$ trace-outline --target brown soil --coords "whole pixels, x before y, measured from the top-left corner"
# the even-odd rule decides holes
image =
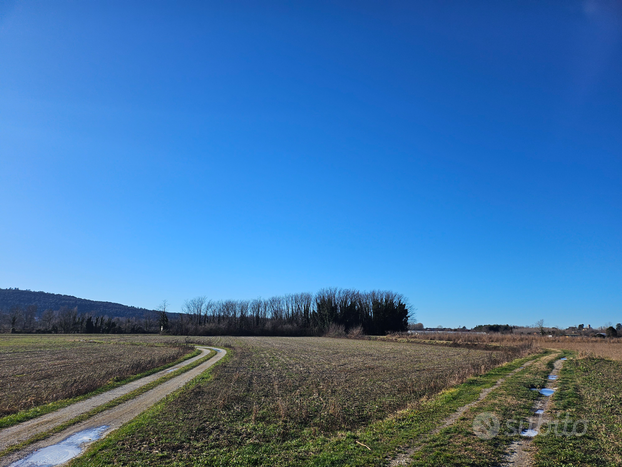
[[[42,441],[36,442],[22,450],[6,456],[0,460],[0,467],[4,467],[15,461],[23,458],[36,450],[58,443],[75,433],[91,428],[99,427],[106,424],[110,427],[103,433],[103,437],[128,422],[169,394],[179,389],[213,365],[225,356],[226,351],[221,349],[215,349],[219,351],[216,356],[196,367],[174,378],[159,385],[145,393],[133,399],[94,416],[83,422],[72,426]],[[138,388],[165,375],[170,369],[130,383],[124,386],[75,404],[55,412],[0,431],[0,449],[25,441],[38,434],[49,430],[90,410]],[[201,347],[202,354],[186,361],[174,368],[179,368],[199,359],[209,353],[210,349]]]

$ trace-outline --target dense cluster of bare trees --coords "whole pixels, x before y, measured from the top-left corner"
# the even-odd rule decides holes
[[[402,295],[388,291],[359,292],[355,290],[330,288],[322,290],[315,294],[303,293],[252,300],[210,300],[205,297],[197,297],[185,302],[182,313],[169,313],[165,301],[158,312],[148,312],[141,318],[113,318],[92,313],[80,314],[77,308],[62,307],[58,310],[49,309],[38,315],[36,305],[26,307],[14,306],[7,311],[0,310],[0,332],[105,333],[148,333],[163,332],[182,335],[320,335],[335,327],[343,332],[355,331],[370,334],[383,334],[394,331],[403,331],[407,329],[409,314],[406,300]]]
[[[330,288],[321,290],[317,294],[303,293],[278,296],[267,299],[212,301],[204,297],[197,297],[185,303],[181,320],[173,325],[182,329],[171,328],[172,332],[183,334],[200,334],[289,335],[312,335],[323,334],[332,326],[342,327],[345,333],[359,327],[365,334],[384,334],[391,331],[405,331],[408,324],[409,313],[406,300],[402,295],[388,291],[359,292],[355,290]]]

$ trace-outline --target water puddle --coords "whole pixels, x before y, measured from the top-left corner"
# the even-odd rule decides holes
[[[89,429],[76,433],[59,443],[36,451],[23,459],[13,463],[8,467],[52,467],[64,463],[81,454],[82,450],[80,446],[86,443],[99,439],[109,426],[106,425]]]
[[[553,393],[554,395],[555,390],[546,388],[539,390],[540,394],[541,394],[545,396],[551,396]]]
[[[551,380],[557,380],[558,376],[556,375],[548,375],[548,379]]]
[[[170,373],[178,369],[177,367],[175,368],[174,368],[167,370],[167,373]]]
[[[535,411],[535,414],[537,415],[541,415],[545,412],[544,411],[543,409],[539,409]]]
[[[536,430],[531,429],[521,430],[521,436],[528,437],[535,437],[538,433],[538,431]]]
[[[564,361],[568,360],[567,359],[566,357],[563,357],[559,360]]]

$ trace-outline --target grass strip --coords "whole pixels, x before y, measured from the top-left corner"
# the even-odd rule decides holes
[[[108,391],[136,380],[153,374],[179,364],[200,354],[201,350],[195,349],[195,350],[172,362],[117,381],[113,380],[97,389],[86,394],[67,399],[64,399],[28,409],[0,418],[0,429],[7,428],[23,422],[52,412]]]
[[[386,458],[413,441],[439,427],[445,419],[459,408],[478,399],[482,389],[492,387],[499,380],[529,361],[540,358],[552,352],[547,351],[515,360],[492,370],[481,376],[469,378],[466,382],[420,402],[388,418],[371,424],[361,430],[342,432],[332,436],[319,435],[312,429],[303,430],[295,439],[284,440],[275,435],[273,442],[250,443],[236,449],[225,448],[202,453],[199,457],[177,459],[174,465],[208,465],[212,466],[245,465],[314,465],[325,466],[358,465],[362,466],[386,464]],[[131,465],[144,465],[141,452],[124,449],[122,439],[145,430],[157,423],[157,415],[178,393],[174,393],[128,424],[96,444],[82,457],[73,461],[72,466],[99,466],[116,464]],[[172,460],[166,453],[157,454],[157,448],[150,445],[149,449],[156,454],[151,460],[155,461],[160,456],[165,456],[158,460],[164,462]],[[256,423],[254,430],[274,430],[273,425]],[[193,381],[193,385],[208,381],[211,377],[211,372]],[[162,436],[168,436],[169,427],[163,427]],[[170,437],[175,438],[175,433],[171,432]]]
[[[511,444],[525,438],[520,436],[521,431],[529,427],[529,418],[533,417],[535,401],[541,397],[535,389],[540,389],[547,384],[547,377],[550,373],[556,360],[565,354],[561,353],[539,361],[525,370],[511,376],[502,385],[480,404],[470,410],[452,426],[443,430],[435,436],[430,438],[422,448],[413,455],[413,466],[453,465],[460,466],[481,466],[498,465],[507,460]],[[491,414],[498,420],[498,433],[490,439],[480,439],[474,432],[474,418]]]
[[[622,465],[622,413],[619,409],[622,405],[622,362],[602,358],[589,357],[566,361],[560,373],[558,389],[552,399],[551,419],[556,423],[552,433],[534,439],[538,450],[535,457],[535,467],[562,466],[603,466],[610,467]]]
[[[540,396],[538,392],[531,389],[542,389],[546,384],[548,375],[552,370],[554,362],[560,355],[549,353],[529,367],[508,377],[501,385],[479,404],[471,408],[455,423],[426,440],[425,444],[412,457],[412,466],[427,467],[442,465],[467,466],[481,466],[500,465],[505,460],[510,444],[521,439],[520,431],[529,427],[528,418],[532,416],[535,402]],[[482,439],[474,433],[474,418],[491,414],[498,422],[498,432],[489,439]]]
[[[50,430],[40,433],[21,443],[13,445],[0,452],[0,458],[12,453],[20,450],[27,446],[60,432],[71,426],[84,421],[96,415],[137,397],[159,385],[168,381],[200,365],[215,356],[217,352],[212,349],[207,355],[198,360],[135,390],[95,408],[90,411],[80,415]]]

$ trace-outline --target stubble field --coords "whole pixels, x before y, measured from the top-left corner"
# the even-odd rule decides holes
[[[128,465],[289,465],[315,463],[309,459],[326,448],[320,446],[374,422],[390,417],[398,412],[472,376],[483,372],[515,357],[512,353],[432,345],[409,344],[379,341],[319,338],[192,338],[192,342],[231,349],[227,360],[191,387],[140,417],[128,427],[113,435],[92,454],[76,461],[76,465],[109,465],[114,463]]]
[[[515,434],[501,434],[487,441],[475,437],[472,421],[482,412],[494,412],[504,424],[509,420],[526,421],[540,395],[531,389],[544,386],[553,363],[562,355],[570,357],[563,367],[547,412],[550,419],[588,420],[584,437],[537,436],[531,443],[529,465],[544,467],[556,465],[612,466],[620,463],[620,362],[601,357],[618,357],[622,344],[617,341],[480,336],[465,342],[463,336],[429,339],[405,339],[399,336],[379,339],[199,337],[151,336],[104,336],[93,342],[83,336],[47,336],[42,342],[38,337],[12,336],[0,340],[0,369],[16,386],[0,385],[6,393],[37,390],[36,375],[42,376],[56,357],[57,369],[46,374],[63,386],[87,370],[104,382],[119,376],[119,367],[135,373],[155,354],[161,359],[150,366],[175,357],[195,344],[228,348],[228,354],[221,362],[177,393],[170,396],[94,446],[82,457],[74,460],[71,466],[144,465],[210,466],[249,465],[393,465],[405,451],[413,465],[524,465],[511,462],[513,445],[525,439]],[[49,363],[24,374],[14,362],[26,365],[47,357]],[[100,375],[106,361],[113,362],[112,374]],[[490,388],[490,396],[477,404],[478,397]],[[463,407],[477,403],[459,417],[455,416]],[[551,350],[541,353],[543,347],[566,349],[563,353]]]
[[[181,343],[169,345],[131,345],[132,341],[115,339],[86,338],[73,335],[16,336],[12,335],[0,335],[0,417],[12,414],[51,402],[86,394],[112,381],[117,381],[172,362],[193,350]]]

